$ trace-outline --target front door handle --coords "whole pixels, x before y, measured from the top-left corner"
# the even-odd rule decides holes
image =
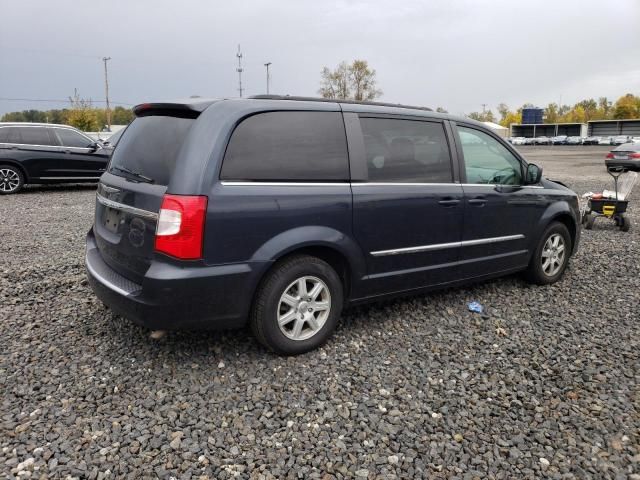
[[[446,198],[437,202],[441,205],[445,207],[452,207],[457,205],[461,202],[460,201],[459,199]]]
[[[468,203],[471,205],[482,207],[483,206],[487,203],[487,200],[483,197],[478,197],[468,200]]]

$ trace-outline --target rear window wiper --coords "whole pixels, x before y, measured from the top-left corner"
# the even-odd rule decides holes
[[[141,174],[137,172],[135,172],[125,167],[113,166],[112,165],[111,170],[116,170],[127,174],[130,175],[139,180],[148,183],[155,183],[155,180],[151,178]]]

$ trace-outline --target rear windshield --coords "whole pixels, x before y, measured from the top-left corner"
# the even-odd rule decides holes
[[[155,184],[168,185],[178,154],[190,127],[193,123],[194,119],[163,116],[146,116],[135,119],[118,142],[118,146],[115,150],[110,164],[109,173],[129,178],[128,174],[118,169],[122,168],[151,179]],[[130,178],[135,179],[132,175]]]

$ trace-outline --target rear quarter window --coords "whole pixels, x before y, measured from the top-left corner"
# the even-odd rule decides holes
[[[57,133],[57,134],[63,146],[78,148],[88,148],[95,142],[87,137],[77,132],[70,129],[57,128],[53,130]]]
[[[162,185],[168,185],[175,166],[178,155],[194,119],[165,116],[143,116],[135,119],[119,140],[118,147],[114,151],[109,170],[113,175],[127,176],[113,167],[121,167],[153,179],[154,183]]]
[[[273,181],[345,181],[349,179],[348,157],[345,131],[341,113],[337,112],[307,112],[288,111],[259,113],[244,120],[234,130],[225,154],[220,177],[225,180]]]

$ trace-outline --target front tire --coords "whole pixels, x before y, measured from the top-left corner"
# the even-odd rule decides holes
[[[285,355],[297,355],[318,348],[330,337],[340,316],[343,304],[343,285],[335,270],[327,263],[316,257],[305,255],[295,255],[278,264],[269,272],[256,293],[250,319],[250,327],[257,340],[272,351]]]
[[[525,273],[525,277],[529,282],[540,285],[545,285],[557,282],[563,274],[567,266],[572,248],[572,239],[566,226],[559,222],[553,222],[545,229],[535,250],[532,257],[528,268]]]
[[[0,194],[4,195],[17,193],[24,187],[24,175],[20,169],[12,165],[0,165]]]

